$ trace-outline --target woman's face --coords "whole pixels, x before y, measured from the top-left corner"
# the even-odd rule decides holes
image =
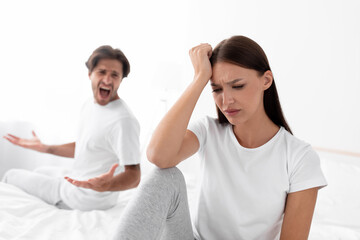
[[[212,79],[210,80],[213,91],[213,96],[216,104],[221,111],[232,125],[243,124],[256,119],[257,117],[261,117],[265,112],[263,104],[263,95],[265,90],[271,86],[272,80],[272,75],[271,71],[265,72],[261,77],[257,71],[251,69],[247,69],[227,62],[218,62],[213,67]]]

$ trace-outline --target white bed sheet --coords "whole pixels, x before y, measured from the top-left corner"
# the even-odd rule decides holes
[[[320,190],[318,194],[317,204],[315,210],[309,240],[360,240],[360,157],[351,157],[342,155],[319,152],[321,161],[322,169],[328,182],[328,186]]]
[[[11,185],[0,183],[0,240],[19,239],[34,239],[38,240],[47,239],[85,240],[100,239],[110,239],[115,230],[119,217],[127,203],[136,190],[122,191],[117,206],[106,211],[97,211],[83,212],[76,210],[61,210],[49,205]],[[325,154],[321,153],[322,167],[329,184],[326,188],[320,190],[309,238],[311,240],[360,240],[360,159],[331,154]],[[195,160],[188,160],[184,163],[180,164],[180,168],[184,173],[188,189],[188,198],[192,209],[196,196],[196,191],[198,167]],[[151,167],[148,163],[143,163],[143,173],[145,176]]]
[[[95,210],[95,211],[84,212],[77,210],[61,210],[42,201],[26,193],[14,186],[0,182],[0,239],[8,240],[11,239],[60,239],[73,240],[109,239],[115,228],[118,220],[123,210],[125,205],[129,200],[134,191],[132,190],[122,192],[118,204],[114,208],[104,211]]]

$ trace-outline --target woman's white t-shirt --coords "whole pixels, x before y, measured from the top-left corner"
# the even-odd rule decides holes
[[[319,157],[310,145],[296,138],[282,127],[273,138],[260,147],[251,149],[242,147],[236,139],[231,124],[222,125],[215,119],[207,117],[190,125],[189,128],[198,138],[200,145],[198,152],[201,159],[201,186],[197,205],[193,220],[195,236],[199,239],[213,240],[220,239],[224,240],[235,239],[239,240],[268,239],[277,239],[280,233],[286,198],[286,194],[316,187],[325,187],[327,183],[321,170]]]

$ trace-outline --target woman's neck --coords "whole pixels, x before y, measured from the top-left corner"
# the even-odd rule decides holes
[[[234,125],[233,130],[234,134],[240,145],[246,148],[255,148],[259,147],[263,145],[267,142],[274,137],[279,130],[279,126],[273,123],[271,119],[267,116],[265,112],[261,116],[251,120],[242,124]]]

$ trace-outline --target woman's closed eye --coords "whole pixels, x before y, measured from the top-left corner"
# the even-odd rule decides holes
[[[216,93],[218,93],[223,89],[219,88],[215,88],[211,90],[213,91],[211,92]]]
[[[239,90],[244,88],[245,84],[240,84],[242,85],[235,85],[231,87],[234,89]],[[222,88],[213,88],[212,91],[214,93],[218,93],[222,91]]]
[[[240,85],[235,85],[231,88],[237,89],[241,89],[246,85],[244,84]]]

